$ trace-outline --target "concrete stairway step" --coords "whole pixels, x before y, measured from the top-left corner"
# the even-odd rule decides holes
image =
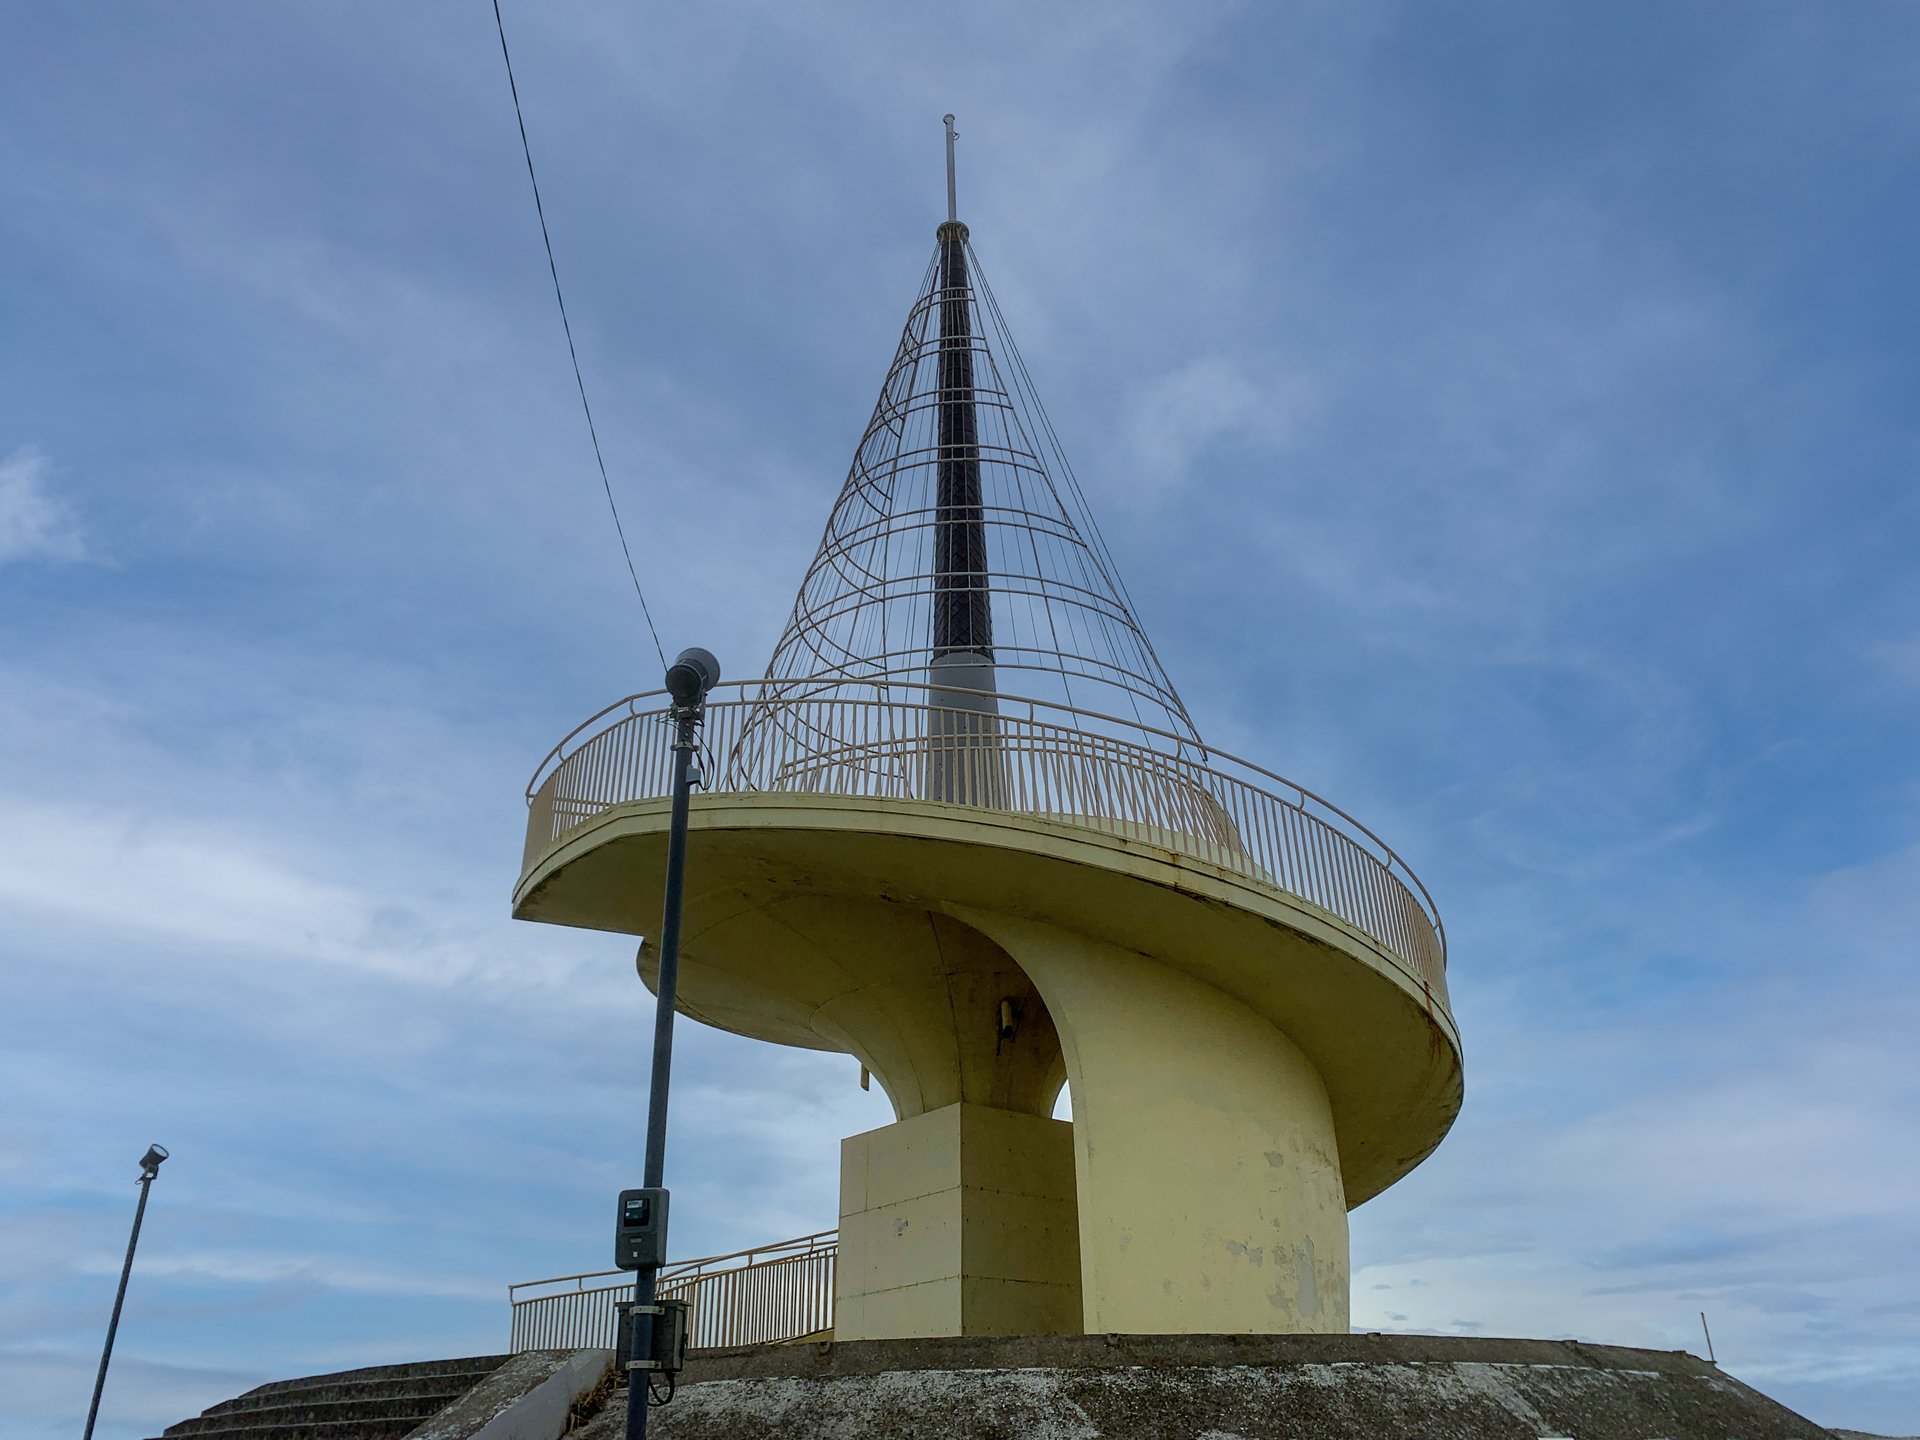
[[[277,1435],[294,1426],[348,1421],[366,1426],[404,1424],[408,1430],[443,1409],[464,1391],[452,1390],[430,1395],[401,1398],[349,1399],[267,1406],[247,1410],[205,1414],[178,1424],[167,1431],[167,1437],[204,1437],[236,1429],[271,1430]]]
[[[389,1379],[339,1380],[334,1377],[314,1377],[311,1382],[283,1382],[216,1404],[203,1413],[207,1416],[228,1414],[276,1404],[315,1403],[352,1399],[403,1399],[458,1396],[492,1373],[497,1366],[482,1367],[420,1376],[399,1376]]]
[[[163,1440],[399,1440],[474,1388],[507,1361],[509,1356],[485,1356],[409,1364],[368,1367],[271,1383],[210,1407],[199,1416],[167,1428]]]
[[[420,1425],[425,1417],[417,1418],[402,1418],[392,1421],[343,1420],[267,1426],[242,1424],[227,1428],[193,1432],[193,1440],[400,1440]],[[163,1435],[172,1437],[176,1432],[172,1426]]]
[[[291,1390],[326,1384],[345,1384],[398,1379],[418,1379],[470,1371],[489,1373],[512,1357],[506,1355],[490,1355],[433,1361],[373,1366],[296,1378],[262,1385],[225,1404]]]

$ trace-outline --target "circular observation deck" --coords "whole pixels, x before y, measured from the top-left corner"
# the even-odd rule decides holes
[[[1228,994],[1285,1031],[1321,1072],[1333,1117],[1347,1204],[1357,1205],[1399,1179],[1440,1143],[1461,1105],[1460,1039],[1447,1004],[1445,934],[1426,889],[1387,844],[1343,811],[1288,780],[1165,731],[1052,703],[907,685],[753,683],[720,685],[708,700],[700,761],[706,788],[693,801],[679,1008],[695,1018],[757,1039],[877,1057],[829,1022],[818,971],[844,962],[848,947],[887,948],[886,923],[797,937],[775,908],[804,895],[844,908],[1040,920],[1170,963]],[[513,902],[515,917],[632,934],[653,933],[660,917],[671,769],[668,697],[652,693],[619,701],[581,725],[546,756],[530,784],[527,847]]]

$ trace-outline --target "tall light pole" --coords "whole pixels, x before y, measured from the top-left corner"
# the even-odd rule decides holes
[[[167,1148],[153,1143],[141,1159],[140,1194],[125,1258],[85,1427],[83,1440],[91,1440],[103,1391],[115,1338],[150,1189],[159,1167],[169,1156]]]
[[[626,1360],[628,1379],[626,1440],[645,1440],[652,1374],[659,1366],[661,1348],[656,1342],[656,1280],[666,1249],[667,1199],[663,1179],[682,900],[693,760],[707,693],[719,681],[719,662],[710,652],[696,647],[682,651],[664,677],[675,728],[670,824],[662,924],[643,1190],[622,1192],[616,1244],[617,1262],[636,1269],[630,1348]]]

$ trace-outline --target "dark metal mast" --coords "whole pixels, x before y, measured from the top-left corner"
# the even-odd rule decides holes
[[[953,115],[946,115],[949,220],[940,227],[940,314],[937,499],[932,653],[936,661],[947,655],[992,658],[992,626],[974,382],[974,347],[966,250],[968,231],[957,219]]]
[[[983,501],[971,290],[967,260],[968,230],[957,220],[953,115],[946,122],[949,217],[937,232],[940,330],[937,359],[934,550],[931,643],[928,671],[932,709],[929,725],[926,795],[933,800],[972,804],[997,804],[1004,788],[999,747],[986,516]]]

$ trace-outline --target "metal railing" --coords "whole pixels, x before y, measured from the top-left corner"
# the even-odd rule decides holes
[[[614,1348],[618,1325],[616,1304],[633,1299],[633,1277],[629,1272],[615,1271],[552,1278],[508,1286],[511,1315],[510,1352],[544,1349]],[[535,1289],[544,1293],[521,1294]]]
[[[938,801],[1047,819],[1151,845],[1287,893],[1345,921],[1376,941],[1444,1008],[1447,1000],[1444,926],[1424,886],[1386,842],[1332,803],[1262,767],[1196,746],[1189,736],[1049,702],[918,685],[844,682],[801,687],[758,681],[719,686],[708,700],[703,740],[709,791],[802,793]],[[530,783],[526,865],[565,834],[616,805],[669,794],[670,742],[665,695],[647,693],[618,702],[585,722],[548,753]]]
[[[801,1339],[831,1328],[838,1249],[837,1229],[743,1251],[671,1264],[660,1270],[658,1295],[686,1300],[690,1307],[690,1345],[694,1348],[721,1348]],[[633,1297],[632,1273],[616,1269],[510,1285],[511,1351],[614,1347],[618,1325],[617,1305]]]
[[[668,1267],[661,1273],[660,1293],[689,1301],[691,1309],[691,1344],[701,1348],[738,1346],[796,1339],[829,1329],[833,1325],[835,1276],[838,1258],[838,1230],[832,1230],[737,1254]]]

